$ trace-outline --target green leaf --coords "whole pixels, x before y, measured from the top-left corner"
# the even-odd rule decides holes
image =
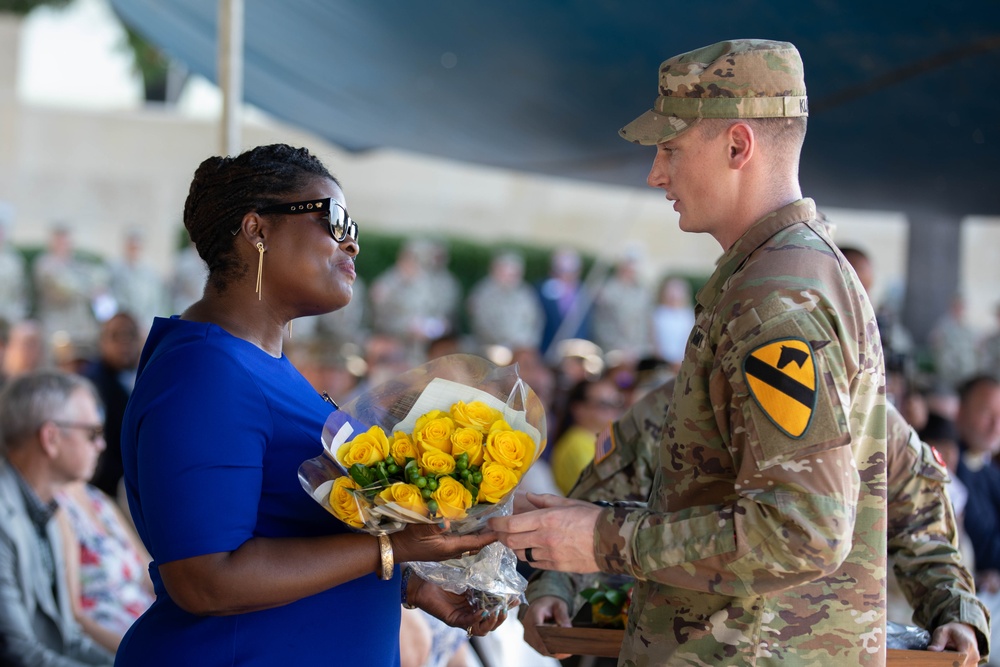
[[[621,613],[621,605],[615,605],[607,601],[599,608],[599,612],[607,616],[615,616]]]
[[[605,597],[608,603],[614,605],[620,609],[625,599],[625,595],[620,589],[612,589],[605,592]]]
[[[359,463],[355,463],[349,469],[349,473],[352,479],[362,488],[367,488],[375,483],[375,478],[370,469]]]

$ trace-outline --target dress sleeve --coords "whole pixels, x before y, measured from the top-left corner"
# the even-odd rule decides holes
[[[253,535],[261,492],[263,455],[273,429],[267,397],[244,367],[227,354],[206,346],[192,346],[169,353],[144,370],[141,414],[137,417],[137,461],[140,511],[146,530],[149,550],[158,564],[206,554],[233,551]]]

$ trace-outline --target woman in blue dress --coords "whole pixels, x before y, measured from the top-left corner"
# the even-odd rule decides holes
[[[235,157],[209,157],[196,171],[184,209],[184,225],[210,270],[203,297],[178,317],[156,319],[143,351],[136,384],[124,417],[122,445],[128,503],[138,531],[153,559],[150,569],[157,599],[122,639],[116,666],[269,666],[288,664],[399,665],[400,598],[474,634],[483,635],[504,618],[481,617],[460,597],[412,576],[404,586],[397,563],[413,560],[441,560],[481,548],[495,538],[490,534],[447,537],[436,526],[412,526],[387,538],[351,532],[310,497],[298,484],[298,465],[319,453],[322,427],[333,406],[316,393],[282,353],[283,328],[293,319],[333,311],[350,302],[359,247],[357,226],[348,215],[341,185],[308,150],[273,144],[256,148]]]

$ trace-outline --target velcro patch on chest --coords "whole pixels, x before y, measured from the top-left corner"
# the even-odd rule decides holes
[[[817,393],[817,375],[813,350],[808,342],[798,337],[771,341],[755,348],[743,360],[743,373],[751,394],[761,409],[775,426],[791,438],[800,438],[807,432],[815,409]]]

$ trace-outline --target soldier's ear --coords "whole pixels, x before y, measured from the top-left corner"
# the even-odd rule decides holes
[[[730,126],[726,135],[728,140],[727,149],[730,168],[738,170],[743,168],[751,159],[755,151],[756,145],[756,138],[750,125],[744,122],[738,122]]]

